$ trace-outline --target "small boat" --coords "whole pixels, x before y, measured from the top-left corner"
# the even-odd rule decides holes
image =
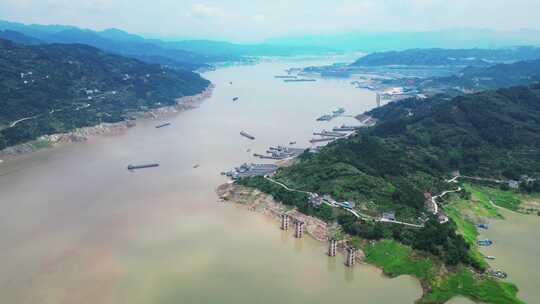
[[[482,229],[486,229],[487,231],[488,227],[488,224],[482,223],[483,224],[478,224],[477,227]]]
[[[240,98],[239,97],[235,97],[231,100],[236,101]]]
[[[292,141],[288,144],[291,145],[295,145],[296,143],[296,141]]]
[[[488,274],[492,276],[497,278],[504,279],[508,277],[507,273],[503,271],[499,270],[491,269],[487,271]]]
[[[198,164],[194,165],[193,168],[195,168],[195,169],[200,167],[200,165]]]
[[[159,129],[160,128],[167,127],[165,126],[169,126],[172,124],[168,122],[166,123],[164,123],[156,126],[155,128]]]
[[[330,121],[333,117],[330,115],[325,115],[321,116],[318,119],[317,117],[317,121]]]
[[[494,260],[497,258],[494,256],[489,255],[484,257],[487,259],[490,260]]]
[[[478,240],[477,243],[479,246],[489,246],[493,244],[494,243],[490,240],[488,239],[484,239],[482,240]]]
[[[337,116],[337,115],[341,115],[341,114],[345,113],[345,109],[341,107],[342,108],[339,108],[333,111],[333,114]]]

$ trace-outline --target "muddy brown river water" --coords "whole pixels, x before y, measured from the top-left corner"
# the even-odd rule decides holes
[[[327,123],[315,122],[317,117],[338,107],[347,108],[347,114],[357,114],[376,106],[374,93],[353,88],[347,80],[325,80],[301,83],[286,83],[273,77],[291,66],[303,66],[314,62],[265,62],[255,65],[223,68],[203,75],[216,85],[214,94],[198,108],[167,119],[141,121],[125,135],[96,138],[84,143],[72,144],[37,152],[0,165],[0,297],[3,303],[131,303],[330,303],[343,302],[366,303],[412,303],[421,296],[421,286],[412,277],[386,278],[375,267],[360,265],[351,270],[343,267],[343,257],[329,258],[325,255],[326,245],[307,238],[299,240],[280,230],[273,220],[232,205],[218,203],[214,188],[227,180],[219,173],[245,162],[257,162],[250,154],[265,151],[271,145],[286,145],[293,140],[300,147],[308,147],[312,132],[344,123],[356,123],[351,117],[343,117]],[[161,167],[133,172],[126,171],[126,165],[158,161]],[[257,138],[252,142],[238,134],[243,129]],[[171,126],[157,130],[154,125],[170,120]]]

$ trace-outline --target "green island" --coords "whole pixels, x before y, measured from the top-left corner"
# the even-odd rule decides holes
[[[365,255],[364,261],[379,267],[389,276],[410,275],[420,280],[424,293],[418,303],[444,303],[455,296],[462,296],[482,303],[525,303],[517,297],[518,287],[498,276],[478,249],[478,225],[492,218],[503,218],[498,208],[524,213],[537,213],[538,210],[522,208],[522,203],[539,194],[540,186],[535,172],[540,172],[540,86],[516,87],[456,97],[451,99],[436,97],[432,103],[407,100],[390,104],[366,113],[379,120],[375,126],[362,129],[352,138],[336,140],[317,153],[304,152],[291,166],[281,168],[271,178],[259,177],[242,178],[236,182],[243,186],[256,188],[305,214],[320,218],[328,223],[338,223],[350,244],[361,249]],[[308,192],[326,195],[338,201],[352,202],[356,216],[344,208],[333,208],[325,204],[317,205],[310,203]],[[439,210],[435,212],[429,208],[434,194]],[[305,192],[289,191],[274,181]],[[379,220],[389,213],[396,217],[391,221]]]

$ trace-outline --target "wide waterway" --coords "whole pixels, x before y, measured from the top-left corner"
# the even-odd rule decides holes
[[[329,258],[325,255],[326,246],[309,238],[298,240],[280,230],[277,222],[233,205],[217,202],[215,188],[227,180],[219,173],[247,161],[258,161],[250,154],[265,151],[269,146],[297,141],[298,147],[307,147],[312,132],[343,123],[356,123],[352,118],[341,118],[329,123],[316,122],[315,118],[338,107],[345,107],[350,115],[360,113],[375,106],[374,93],[353,88],[346,79],[299,83],[286,83],[272,77],[290,66],[301,66],[307,63],[268,62],[256,65],[225,68],[205,74],[216,86],[213,96],[196,109],[160,121],[143,121],[124,135],[98,138],[90,141],[42,151],[0,165],[0,297],[3,303],[93,303],[326,303],[340,301],[363,303],[411,303],[421,296],[421,288],[414,278],[404,276],[396,279],[387,279],[375,267],[360,265],[352,270],[343,267],[343,257]],[[126,165],[159,161],[159,168],[128,172]],[[252,141],[238,135],[242,129],[257,137]],[[163,121],[172,121],[171,127],[155,129],[155,125]]]
[[[245,162],[261,162],[250,155],[264,152],[269,146],[297,141],[297,147],[307,147],[312,132],[344,123],[353,124],[355,120],[345,117],[326,123],[316,122],[315,118],[338,107],[345,107],[348,114],[357,114],[376,106],[374,93],[353,88],[346,79],[299,83],[285,83],[273,76],[292,66],[304,66],[315,62],[266,62],[258,65],[225,68],[204,74],[216,85],[214,95],[198,108],[167,119],[140,122],[125,135],[97,138],[90,141],[42,151],[0,165],[0,298],[2,303],[131,303],[329,303],[345,301],[359,303],[412,303],[421,296],[421,288],[415,279],[405,276],[394,279],[385,278],[374,266],[358,265],[353,270],[343,267],[343,257],[330,258],[325,255],[326,245],[307,238],[298,240],[280,230],[276,221],[232,205],[217,202],[215,187],[227,180],[219,173]],[[509,215],[508,220],[488,231],[497,244],[492,248],[502,266],[522,289],[523,297],[533,303],[538,301],[540,292],[533,282],[527,283],[526,276],[540,272],[534,263],[540,244],[528,241],[538,223],[534,218],[524,222]],[[128,172],[126,165],[159,161],[160,168]],[[252,141],[238,135],[242,129],[257,137]],[[153,127],[164,121],[172,121],[172,126],[159,129]],[[509,246],[517,246],[523,250],[516,256]],[[469,302],[457,298],[454,303]],[[516,258],[523,262],[514,264]]]

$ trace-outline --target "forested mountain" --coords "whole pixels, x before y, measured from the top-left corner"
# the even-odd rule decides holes
[[[130,112],[144,110],[160,106],[175,104],[175,98],[201,93],[210,83],[195,73],[183,70],[169,69],[159,65],[144,63],[138,60],[109,54],[90,46],[82,45],[47,44],[30,46],[17,44],[7,40],[0,40],[0,122],[0,148],[31,140],[41,135],[68,131],[74,128],[95,125],[101,122],[115,122],[125,119]],[[29,118],[14,125],[12,123],[25,118]]]
[[[289,185],[309,191],[331,194],[339,198],[357,201],[375,201],[379,211],[394,210],[412,216],[416,210],[423,210],[423,192],[440,186],[441,177],[447,176],[454,170],[459,170],[464,174],[500,178],[516,178],[523,174],[536,175],[540,170],[540,86],[529,87],[516,87],[462,96],[451,99],[441,95],[432,100],[411,99],[393,103],[368,113],[379,119],[376,126],[362,131],[359,135],[347,140],[341,140],[329,145],[318,154],[310,156],[305,155],[304,160],[291,167],[281,170],[278,176]],[[403,196],[396,196],[396,192],[408,194]]]
[[[487,66],[496,63],[540,59],[540,48],[532,47],[515,47],[513,48],[489,49],[412,49],[401,51],[394,51],[373,53],[360,58],[350,66],[376,66],[399,65],[436,66]]]

